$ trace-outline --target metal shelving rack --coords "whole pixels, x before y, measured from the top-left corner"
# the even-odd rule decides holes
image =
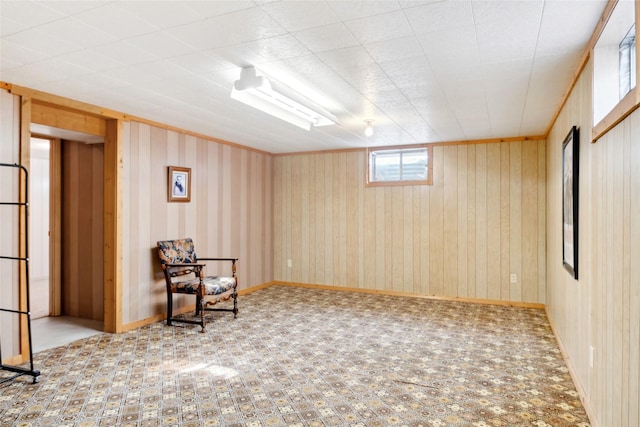
[[[0,312],[6,312],[16,314],[20,316],[27,316],[28,343],[29,351],[29,359],[28,368],[18,366],[6,365],[2,363],[2,358],[1,341],[0,344],[0,370],[9,371],[15,374],[0,381],[0,384],[14,379],[23,375],[31,375],[34,383],[38,382],[40,372],[34,368],[32,345],[31,320],[29,288],[29,246],[28,221],[24,221],[25,249],[24,257],[17,256],[4,256],[0,255],[1,259],[24,263],[25,267],[26,285],[26,311],[10,309],[0,307]],[[20,209],[24,209],[24,218],[29,219],[28,172],[24,166],[17,164],[12,164],[0,163],[0,167],[16,168],[20,176],[24,178],[24,200],[20,200],[16,202],[10,202],[0,201],[0,206],[16,206]]]

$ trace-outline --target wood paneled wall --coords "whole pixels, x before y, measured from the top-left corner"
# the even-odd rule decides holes
[[[361,151],[279,156],[275,158],[274,199],[274,280],[340,286],[427,295],[539,303],[545,302],[545,173],[545,140],[433,147],[434,182],[432,186],[365,187],[365,152]],[[517,274],[517,284],[510,283],[511,273]]]
[[[0,162],[9,164],[20,163],[20,97],[12,95],[4,90],[0,90]],[[15,206],[0,206],[0,255],[7,256],[19,256],[19,209]],[[7,309],[19,310],[19,271],[17,262],[1,259],[0,264],[0,306]],[[2,348],[2,356],[5,361],[20,353],[19,316],[14,314],[6,313],[0,313],[0,344]],[[0,168],[0,180],[2,184],[0,191],[0,202],[19,201],[19,174],[15,168]]]
[[[104,152],[102,144],[88,144],[63,140],[62,145],[62,213],[62,252],[62,310],[65,315],[103,321],[104,307],[103,303],[104,261],[103,200],[103,174]]]
[[[250,150],[214,142],[136,122],[125,123],[124,151],[123,252],[123,324],[140,321],[166,312],[165,284],[156,252],[156,241],[188,237],[194,238],[197,253],[202,257],[239,257],[238,276],[240,289],[271,282],[273,277],[272,222],[272,156]],[[191,167],[192,177],[191,203],[168,203],[167,198],[167,166]],[[194,304],[194,298],[175,298],[177,307]]]
[[[640,136],[640,111],[635,112],[594,144],[590,143],[591,127],[591,63],[585,69],[548,138],[548,252],[547,257],[549,293],[547,301],[547,311],[559,341],[568,357],[567,361],[582,392],[593,426],[635,427],[640,425],[640,281]],[[580,126],[579,255],[579,280],[575,281],[562,267],[562,142],[572,125]],[[594,350],[593,366],[590,360],[591,346]]]

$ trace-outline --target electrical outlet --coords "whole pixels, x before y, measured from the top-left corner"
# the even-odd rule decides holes
[[[518,282],[518,278],[516,273],[512,273],[510,276],[510,283],[513,284],[517,284]]]
[[[593,368],[594,366],[595,350],[594,346],[590,346],[589,358],[589,362],[590,368]]]
[[[292,261],[293,260],[289,259],[287,261],[287,267],[291,268],[292,266]]]

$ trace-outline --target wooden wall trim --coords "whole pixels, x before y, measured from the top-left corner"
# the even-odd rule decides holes
[[[452,302],[461,302],[479,304],[506,306],[524,308],[545,309],[545,304],[539,303],[533,303],[514,301],[509,301],[486,299],[456,297],[434,296],[416,293],[405,292],[374,289],[368,289],[347,287],[304,283],[279,281],[275,281],[270,286],[275,285],[279,285],[295,287],[300,287],[325,290],[330,290],[340,292],[352,292],[393,296],[411,297]]]
[[[531,141],[546,140],[546,135],[539,135],[537,136],[507,137],[503,138],[478,139],[474,140],[459,140],[439,142],[429,142],[413,144],[406,146],[429,146],[433,147],[450,146],[470,145],[495,143],[514,142]],[[360,148],[337,149],[327,150],[307,151],[297,152],[279,153],[271,154],[275,157],[280,157],[300,155],[321,154],[360,152],[365,151],[369,148],[383,148],[381,147],[364,147]],[[394,146],[383,146],[386,148],[391,148]],[[403,146],[398,146],[397,148],[405,147]]]
[[[73,110],[67,110],[54,106],[36,103],[33,103],[31,111],[31,122],[44,125],[81,132],[93,135],[104,136],[106,124],[105,119]]]
[[[20,164],[30,171],[30,160],[31,156],[30,143],[30,131],[29,127],[31,110],[31,99],[27,97],[21,97],[20,125]],[[26,312],[29,308],[27,302],[29,297],[27,287],[28,272],[26,262],[20,262],[19,273],[19,309]],[[19,216],[19,257],[23,258],[27,257],[28,233],[27,234],[28,220],[26,209],[21,208]],[[20,314],[20,350],[23,362],[28,360],[29,338],[29,317]],[[22,177],[24,172],[20,171],[20,187],[19,192],[21,201],[27,200],[28,188],[24,185],[25,181]]]
[[[123,127],[122,120],[107,120],[104,147],[104,303],[104,331],[117,333],[123,331],[122,326],[122,256],[123,252],[122,248],[123,242],[122,228],[123,224],[122,215],[123,190],[122,186],[123,164]]]

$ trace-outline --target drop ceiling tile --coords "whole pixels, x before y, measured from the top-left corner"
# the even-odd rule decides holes
[[[415,34],[420,34],[460,28],[475,28],[475,24],[473,18],[472,3],[467,1],[451,1],[449,2],[439,2],[429,3],[423,6],[413,7],[405,11],[408,20]]]
[[[329,6],[328,2],[316,2],[294,1],[292,2],[275,2],[264,5],[260,7],[273,18],[289,32],[295,32],[311,28],[324,26],[330,24],[340,22],[340,18]]]
[[[137,64],[134,67],[142,72],[161,78],[180,78],[184,75],[185,69],[170,61],[165,59],[161,59],[143,63]]]
[[[284,34],[284,35],[267,38],[251,42],[245,44],[245,46],[255,52],[261,57],[269,61],[276,61],[296,57],[309,55],[311,53],[308,48],[291,34]]]
[[[18,44],[6,39],[2,39],[0,42],[0,57],[2,58],[2,62],[0,65],[1,69],[12,68],[4,61],[8,61],[10,57],[14,63],[21,65],[44,60],[45,59],[50,57],[51,55],[40,50],[36,50],[22,44]]]
[[[478,44],[475,30],[472,26],[463,28],[442,30],[419,34],[416,38],[427,57],[464,57],[470,52],[478,51]]]
[[[346,21],[350,20],[378,15],[398,10],[401,8],[397,1],[390,1],[386,0],[380,1],[370,1],[333,1],[329,2],[329,5],[342,21]]]
[[[343,23],[337,23],[305,30],[295,33],[295,37],[311,51],[316,53],[339,49],[359,45],[358,41]]]
[[[93,48],[94,52],[101,54],[124,64],[133,64],[150,61],[158,59],[158,57],[149,51],[142,49],[126,41],[119,41],[103,45],[97,46]]]
[[[407,58],[400,60],[382,63],[379,65],[382,69],[393,82],[396,87],[404,89],[408,89],[432,82],[436,79],[432,69],[425,57],[419,56],[420,57]]]
[[[503,1],[476,1],[472,3],[478,42],[481,48],[503,43],[506,39],[513,43],[528,43],[537,40],[544,3],[540,1],[518,2],[501,0]]]
[[[203,2],[181,1],[128,1],[122,2],[121,6],[132,15],[151,24],[155,27],[168,28],[202,20],[213,15],[206,14],[198,4],[199,3],[207,4],[212,3],[219,9],[220,14],[225,13],[226,9],[222,6],[224,2]]]
[[[588,2],[584,1],[570,2],[549,1],[545,3],[540,30],[540,36],[538,42],[538,53],[543,54],[561,52],[568,49],[572,50],[584,48],[602,14],[606,1],[594,0]]]
[[[127,40],[130,44],[155,56],[161,58],[169,58],[183,55],[195,52],[195,49],[191,46],[179,40],[169,33],[162,31],[158,31],[130,38]]]
[[[53,57],[77,50],[81,48],[79,42],[66,39],[62,39],[39,28],[35,28],[8,36],[2,38],[2,46],[7,42],[29,49],[37,51],[47,57]]]
[[[396,61],[408,58],[419,57],[423,57],[424,56],[422,48],[416,38],[412,34],[412,36],[390,40],[367,44],[365,47],[374,60],[380,63],[391,61]]]
[[[222,68],[228,68],[228,65],[224,59],[216,57],[215,53],[209,52],[198,52],[190,54],[182,55],[167,59],[176,65],[181,67],[191,73],[198,74],[205,74],[213,72],[215,70]]]
[[[113,2],[98,8],[87,10],[74,16],[89,25],[91,25],[119,39],[124,39],[138,35],[149,33],[158,30],[158,26],[150,23],[139,17],[138,14],[128,9],[124,2]]]
[[[285,34],[286,30],[259,8],[250,8],[227,14],[222,16],[218,16],[194,23],[171,28],[166,31],[185,43],[189,44],[200,50],[206,50],[234,45]]]
[[[113,42],[119,39],[112,34],[109,34],[94,26],[86,24],[80,20],[73,17],[68,17],[44,25],[38,28],[47,33],[49,37],[54,37],[59,40],[63,40],[71,45],[75,45],[85,49],[97,45]]]
[[[361,43],[366,44],[406,37],[414,35],[405,15],[402,11],[397,11],[345,22],[346,26]]]
[[[147,83],[152,80],[159,80],[159,77],[153,75],[149,75],[144,69],[141,69],[135,65],[128,66],[104,71],[100,74],[117,81],[122,82],[122,86],[138,86]]]
[[[50,0],[44,1],[36,0],[35,2],[68,16],[72,16],[88,10],[102,7],[111,2],[111,0],[101,1],[103,0],[80,1],[56,0]]]
[[[317,55],[330,67],[335,70],[338,70],[352,68],[367,68],[376,63],[363,46],[355,46],[321,53]]]
[[[46,2],[32,1],[0,1],[0,33],[3,36],[30,29],[46,23],[52,22],[64,18],[65,15],[46,6]]]
[[[206,19],[211,17],[220,16],[251,8],[255,6],[254,2],[247,0],[233,0],[223,1],[219,0],[213,1],[199,1],[179,1],[178,4],[185,4],[196,11],[200,17],[200,19]]]
[[[210,54],[219,62],[221,70],[230,69],[239,69],[250,65],[257,66],[263,63],[267,62],[267,60],[254,50],[245,44],[235,46],[218,48],[206,52]]]

